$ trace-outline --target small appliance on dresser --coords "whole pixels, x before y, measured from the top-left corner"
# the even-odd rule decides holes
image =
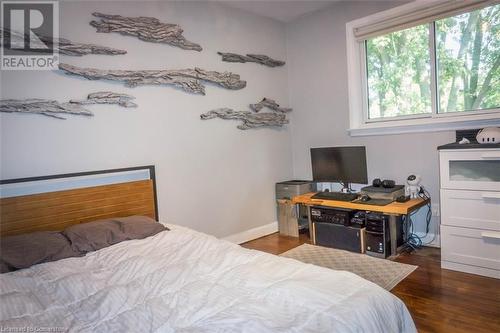
[[[277,183],[275,188],[278,207],[277,206],[278,225],[280,234],[296,237],[299,237],[299,229],[308,228],[308,218],[307,207],[300,205],[296,205],[291,202],[292,197],[315,191],[315,185],[313,182],[304,180],[291,180]]]
[[[477,143],[463,144],[453,143],[439,147],[440,171],[441,229],[441,268],[454,270],[487,276],[500,279],[500,144],[494,144],[482,145]],[[457,132],[457,142],[461,139]]]

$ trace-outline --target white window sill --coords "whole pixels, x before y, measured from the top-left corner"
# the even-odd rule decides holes
[[[491,126],[500,126],[500,114],[496,113],[491,114],[473,115],[463,115],[452,117],[421,118],[417,119],[392,120],[388,121],[376,122],[362,124],[356,127],[348,128],[349,136],[360,136],[383,135],[408,133],[431,132],[480,128]]]

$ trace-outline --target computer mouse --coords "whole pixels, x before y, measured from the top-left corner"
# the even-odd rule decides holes
[[[362,194],[359,200],[362,202],[366,202],[372,199],[367,195],[365,193],[363,196]]]

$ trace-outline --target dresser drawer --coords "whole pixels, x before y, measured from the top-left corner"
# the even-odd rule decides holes
[[[499,278],[500,276],[500,232],[446,226],[441,225],[441,260],[448,261],[466,265],[470,265],[492,269],[499,270]]]
[[[440,174],[441,188],[446,189],[453,189],[495,191],[500,191],[500,149],[477,149],[472,150],[440,151]]]
[[[449,190],[448,190],[442,188],[441,193],[441,225],[491,230],[496,231],[500,231],[500,192],[486,191]]]

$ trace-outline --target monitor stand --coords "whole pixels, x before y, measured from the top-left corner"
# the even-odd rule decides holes
[[[350,184],[347,182],[343,183],[340,184],[343,186],[341,190],[339,191],[342,193],[353,193],[353,191],[350,187]]]

